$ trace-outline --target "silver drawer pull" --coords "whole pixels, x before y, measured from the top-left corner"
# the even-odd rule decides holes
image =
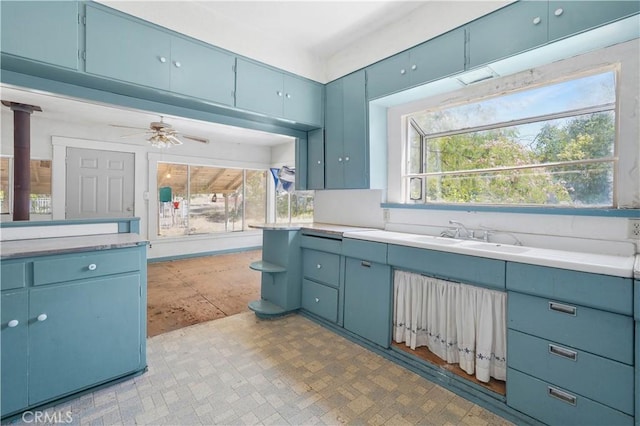
[[[577,352],[552,344],[549,344],[549,353],[568,359],[573,361],[577,361]]]
[[[574,306],[567,305],[555,302],[549,302],[549,308],[550,310],[574,316],[576,315],[577,308]]]
[[[361,266],[369,268],[371,267],[371,263],[367,261],[361,261]]]
[[[8,327],[11,328],[13,328],[19,325],[19,321],[14,319],[15,320],[10,320],[8,323]]]
[[[559,400],[574,406],[576,405],[577,398],[576,397],[572,395],[555,388],[548,386],[548,395]]]
[[[317,264],[316,267],[317,269],[321,269],[321,264]]]
[[[89,270],[92,271],[96,270],[97,266],[96,264],[92,263],[93,264],[89,264],[88,267]]]
[[[319,298],[316,297],[315,300],[316,304],[317,303],[319,302]]]

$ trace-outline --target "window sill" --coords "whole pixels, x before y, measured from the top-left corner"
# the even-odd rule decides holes
[[[468,204],[464,205],[446,204],[413,204],[391,203],[381,203],[381,208],[386,209],[407,209],[430,210],[478,212],[509,213],[526,214],[564,215],[583,216],[619,217],[640,218],[640,209],[586,208],[550,207],[501,206],[475,205]]]

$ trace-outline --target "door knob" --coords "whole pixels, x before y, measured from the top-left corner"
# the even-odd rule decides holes
[[[174,61],[174,65],[175,67],[179,68],[181,67],[181,63],[178,61]]]
[[[166,63],[167,59],[165,58],[167,57],[161,56],[158,58],[161,63]]]
[[[557,16],[561,16],[563,13],[564,12],[562,8],[559,8],[555,10],[554,15]]]
[[[46,320],[48,318],[47,314],[44,313],[39,315],[38,314],[37,321],[42,322]]]
[[[14,319],[15,320],[10,320],[8,323],[8,327],[11,328],[12,328],[16,327],[19,323],[19,321]]]

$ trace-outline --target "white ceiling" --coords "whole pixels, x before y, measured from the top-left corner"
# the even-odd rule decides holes
[[[327,59],[354,41],[377,31],[419,7],[425,4],[426,0],[416,1],[387,0],[369,1],[330,1],[290,0],[288,1],[212,1],[184,2],[183,7],[201,7],[212,14],[222,16],[234,22],[240,28],[249,28],[288,43],[292,42],[323,59]]]

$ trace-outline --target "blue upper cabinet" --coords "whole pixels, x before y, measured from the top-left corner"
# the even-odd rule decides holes
[[[323,118],[323,85],[301,78],[293,76],[288,74],[284,74],[284,82],[283,117],[287,119],[301,123],[315,124],[322,128]]]
[[[362,70],[329,83],[326,89],[325,153],[325,187],[329,189],[368,188],[368,173],[367,117],[366,110],[365,81],[365,72]]]
[[[86,72],[142,85],[168,90],[170,83],[170,69],[171,37],[162,31],[140,23],[88,5],[86,9]]]
[[[284,94],[283,90],[284,78],[282,73],[277,71],[243,59],[238,59],[236,67],[236,107],[272,116],[283,117],[283,100]]]
[[[467,28],[468,32],[468,39],[467,48],[468,56],[467,67],[471,68],[489,63],[542,45],[547,42],[547,36],[548,22],[547,18],[548,3],[541,1],[519,1],[488,15],[483,17],[469,24]]]
[[[259,64],[254,62],[238,58],[237,62],[236,75],[236,107],[247,110],[300,123],[313,125],[321,127],[323,119],[322,114],[322,106],[323,88],[321,84],[293,76]]]
[[[410,86],[409,80],[409,76],[407,72],[410,61],[409,52],[402,52],[375,64],[367,68],[367,99],[372,99],[399,91]]]
[[[1,11],[1,33],[0,42],[1,52],[74,70],[78,69],[78,32],[79,26],[78,3],[74,1],[1,1],[0,5]]]
[[[170,89],[174,92],[195,97],[214,101],[221,104],[233,106],[234,102],[235,78],[234,68],[235,64],[235,56],[228,53],[211,48],[197,42],[177,37],[171,37],[171,80]]]
[[[324,189],[325,170],[324,149],[324,132],[322,129],[319,129],[308,132],[307,143],[307,182],[306,189]],[[298,174],[304,169],[297,166]]]
[[[565,0],[563,1],[550,1],[548,11],[549,33],[549,39],[554,40],[575,34],[603,24],[617,20],[640,12],[640,1],[571,1]]]
[[[203,44],[172,35],[160,29],[87,4],[86,13],[86,72],[127,82],[164,90],[228,105],[233,105],[234,74],[233,69],[235,57],[219,50],[208,47]]]
[[[367,99],[373,99],[444,77],[464,70],[465,60],[464,48],[465,44],[465,32],[463,28],[459,28],[428,41],[409,50],[390,57],[367,68]]]

